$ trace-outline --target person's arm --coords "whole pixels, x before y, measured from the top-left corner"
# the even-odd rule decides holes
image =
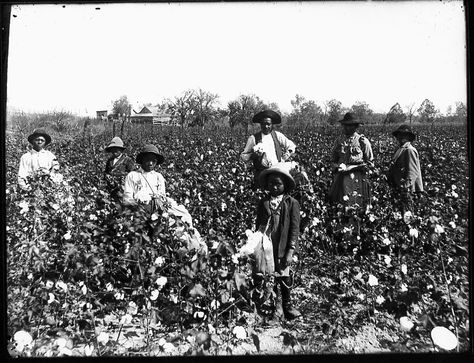
[[[158,173],[158,182],[157,191],[159,195],[165,196],[166,194],[166,189],[165,180],[162,174],[160,173]]]
[[[282,160],[285,161],[289,159],[295,152],[296,150],[296,146],[294,142],[289,139],[283,134],[279,132],[276,132],[277,138],[281,146],[282,150]]]
[[[18,182],[19,186],[23,189],[27,189],[28,187],[26,179],[29,174],[28,169],[29,171],[29,163],[28,154],[24,154],[20,159],[19,169],[18,174]]]
[[[50,170],[51,172],[55,172],[59,171],[59,163],[56,157],[52,152],[48,151],[49,154],[51,159],[51,165]]]
[[[262,200],[264,199],[260,200],[257,206],[256,226],[256,230],[261,232],[263,233],[267,223],[269,217],[265,211],[264,200]]]
[[[240,157],[242,161],[247,162],[251,159],[253,152],[253,148],[255,145],[255,139],[253,135],[251,135],[248,139],[248,140],[243,152],[241,153]]]
[[[419,163],[419,158],[418,154],[416,150],[411,148],[407,148],[405,152],[404,159],[405,171],[403,176],[405,181],[404,187],[408,189],[412,189],[414,185],[416,180],[420,174]]]
[[[363,135],[360,139],[360,145],[363,155],[364,162],[366,163],[368,167],[372,167],[374,166],[373,162],[374,158],[372,149],[370,141],[364,136]]]
[[[136,169],[135,164],[131,158],[127,156],[125,168],[127,172],[134,171]]]
[[[337,172],[339,167],[339,154],[338,150],[340,146],[340,143],[336,142],[331,151],[331,168],[333,172]]]
[[[137,202],[134,198],[135,190],[135,183],[133,179],[133,175],[134,174],[130,173],[126,176],[124,183],[123,202],[124,204],[129,205],[133,205],[137,204]]]
[[[289,219],[290,217],[289,226],[288,237],[287,250],[283,259],[283,267],[290,266],[292,262],[293,256],[298,246],[298,242],[300,226],[300,207],[298,201],[294,199],[290,199],[290,204]]]

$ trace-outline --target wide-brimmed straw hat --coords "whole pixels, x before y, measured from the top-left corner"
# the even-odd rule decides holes
[[[400,125],[396,130],[392,132],[392,135],[396,137],[400,135],[405,135],[410,141],[414,141],[416,138],[416,136],[408,125]]]
[[[285,192],[294,188],[296,185],[294,178],[291,175],[287,169],[283,168],[280,166],[274,166],[263,170],[258,177],[258,181],[261,187],[265,189],[267,188],[267,180],[269,175],[272,174],[278,174],[282,176],[285,180],[285,185],[288,190],[285,190]]]
[[[41,136],[45,138],[45,146],[49,144],[51,142],[51,138],[50,136],[45,130],[41,129],[35,129],[32,134],[28,136],[28,142],[32,143],[35,138],[39,136]]]
[[[125,149],[124,144],[120,137],[114,137],[111,141],[110,143],[105,149],[106,152],[109,152],[111,148],[118,148]]]
[[[164,156],[160,154],[157,147],[151,144],[148,144],[143,147],[139,153],[136,158],[136,162],[141,165],[144,155],[147,154],[153,154],[156,156],[157,160],[157,164],[161,164],[164,160]]]
[[[363,123],[364,122],[357,117],[357,116],[350,112],[347,112],[344,116],[342,120],[339,120],[339,122],[343,125],[362,125]]]
[[[252,118],[252,122],[255,123],[260,123],[263,119],[268,118],[272,119],[272,124],[280,124],[281,122],[281,117],[277,112],[270,110],[265,110],[258,113]]]

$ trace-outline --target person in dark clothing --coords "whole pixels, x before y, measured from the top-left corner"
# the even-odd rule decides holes
[[[105,149],[106,152],[111,154],[110,158],[107,160],[104,173],[104,178],[106,182],[108,190],[113,198],[118,201],[121,200],[123,193],[123,186],[126,175],[130,172],[136,169],[133,159],[127,156],[123,153],[125,149],[123,142],[119,137],[114,137],[109,145]]]
[[[260,200],[257,209],[256,228],[262,232],[267,234],[272,242],[276,279],[277,283],[275,289],[280,285],[282,306],[284,315],[287,320],[291,320],[301,316],[300,312],[292,306],[290,296],[292,284],[292,278],[289,271],[293,261],[293,255],[296,249],[299,236],[300,224],[300,207],[298,201],[294,198],[288,195],[289,191],[295,187],[295,181],[289,172],[284,168],[275,166],[261,171],[258,179],[260,186],[268,191],[269,195]]]

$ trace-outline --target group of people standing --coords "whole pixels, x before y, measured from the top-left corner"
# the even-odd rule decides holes
[[[254,115],[252,122],[260,124],[262,130],[250,136],[240,157],[243,162],[251,162],[254,174],[254,187],[263,189],[268,192],[259,202],[256,208],[256,229],[265,233],[272,242],[275,271],[280,288],[283,314],[286,319],[295,319],[302,314],[291,305],[290,290],[292,282],[290,270],[298,243],[300,228],[300,202],[289,194],[296,186],[310,183],[303,167],[291,160],[297,146],[281,132],[274,130],[274,124],[281,124],[281,115],[271,110],[265,110]],[[154,169],[165,160],[155,145],[145,145],[137,155],[135,161],[124,153],[125,147],[122,140],[115,136],[105,150],[110,156],[105,165],[104,175],[107,187],[112,197],[126,205],[135,205],[140,203],[147,206],[152,213],[158,210],[165,210],[181,218],[192,227],[192,219],[185,207],[166,196],[165,178]],[[370,141],[363,135],[357,132],[358,127],[364,123],[351,113],[346,113],[340,122],[344,134],[336,141],[331,154],[333,181],[328,194],[329,200],[333,203],[357,205],[362,207],[370,204],[370,187],[367,175],[374,166],[374,157]],[[394,155],[390,168],[386,174],[388,182],[394,192],[394,197],[403,211],[413,209],[412,193],[423,191],[423,186],[418,152],[411,143],[417,138],[408,125],[401,125],[393,134],[400,146]],[[51,141],[51,137],[43,130],[36,130],[27,138],[33,148],[21,157],[18,175],[18,185],[23,189],[28,189],[28,177],[53,173],[58,170],[59,164],[52,153],[44,149]]]

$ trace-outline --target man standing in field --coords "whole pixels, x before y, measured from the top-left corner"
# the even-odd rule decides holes
[[[397,139],[400,146],[393,156],[392,163],[387,173],[387,180],[394,193],[394,198],[396,203],[403,213],[407,211],[413,212],[413,193],[419,193],[423,192],[423,185],[419,157],[418,151],[410,144],[417,138],[408,125],[402,125],[391,134]]]
[[[32,134],[28,136],[28,142],[32,145],[32,149],[27,152],[20,158],[20,162],[18,174],[18,183],[21,189],[26,190],[30,189],[30,185],[28,183],[28,178],[37,176],[52,175],[59,170],[59,164],[54,154],[49,151],[44,149],[47,145],[51,143],[51,136],[41,129],[37,129]]]
[[[281,124],[281,116],[277,113],[271,110],[266,110],[255,114],[251,122],[260,124],[261,131],[254,134],[249,137],[246,146],[240,157],[242,161],[247,162],[252,161],[254,170],[254,184],[258,184],[257,182],[259,174],[264,170],[278,163],[288,161],[296,149],[295,144],[280,132],[273,130],[273,124]]]

